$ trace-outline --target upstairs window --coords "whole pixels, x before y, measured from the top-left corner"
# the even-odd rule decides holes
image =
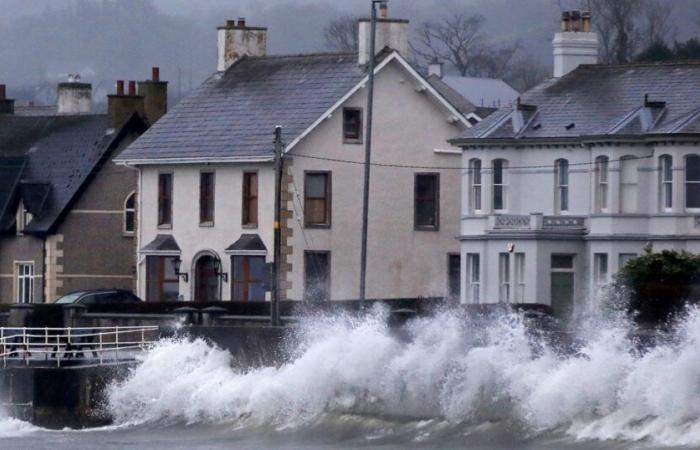
[[[164,227],[168,227],[172,226],[172,212],[173,190],[173,175],[170,173],[160,173],[158,181],[158,226]]]
[[[556,207],[555,209],[557,213],[565,212],[569,210],[569,162],[565,159],[560,159],[555,162],[555,179],[556,184],[555,197]]]
[[[620,209],[622,213],[633,213],[637,212],[638,171],[638,159],[633,156],[623,156],[620,161]]]
[[[33,303],[34,297],[34,263],[30,262],[28,263],[16,263],[16,302],[26,304]]]
[[[330,172],[308,172],[305,174],[304,193],[304,209],[305,225],[308,227],[330,227],[331,223],[331,176]]]
[[[215,176],[214,172],[200,172],[200,225],[211,225],[214,223],[215,193]]]
[[[347,143],[362,143],[362,110],[358,108],[343,108],[343,140]]]
[[[686,205],[686,209],[700,209],[700,156],[696,155],[688,155],[686,159],[685,177]]]
[[[661,211],[670,212],[673,207],[673,158],[669,155],[664,155],[659,158],[660,180],[660,207]]]
[[[469,163],[470,189],[470,200],[471,212],[480,212],[482,209],[482,164],[480,159],[472,159]]]
[[[598,156],[595,161],[595,208],[596,212],[606,212],[608,208],[608,199],[609,191],[608,187],[609,173],[609,159],[605,156]]]
[[[127,198],[124,204],[123,221],[123,230],[125,234],[130,235],[134,234],[135,230],[136,222],[135,211],[136,213],[136,193],[131,193]]]
[[[243,199],[242,224],[247,227],[256,227],[258,222],[258,174],[255,172],[245,172],[243,178]]]
[[[439,227],[439,174],[430,173],[432,174],[415,174],[414,201],[414,225],[416,229],[423,230],[437,230]]]
[[[494,211],[505,211],[507,208],[507,178],[506,174],[507,170],[507,161],[503,159],[497,159],[493,161],[493,207]]]

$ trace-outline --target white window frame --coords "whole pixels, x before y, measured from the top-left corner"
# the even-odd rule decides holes
[[[673,157],[670,155],[663,155],[659,157],[659,167],[660,171],[659,178],[659,194],[660,198],[659,207],[661,212],[673,212]]]
[[[629,260],[636,258],[639,255],[636,253],[619,253],[618,256],[618,270],[623,268]]]
[[[510,303],[511,295],[511,280],[510,253],[504,252],[499,254],[499,302],[504,303]]]
[[[35,273],[34,269],[35,265],[34,262],[28,261],[15,261],[15,299],[17,303],[29,304],[34,303],[34,289]]]
[[[569,193],[570,173],[568,160],[564,159],[558,159],[555,163],[555,212],[559,214],[568,212],[570,207],[569,202],[570,198]]]
[[[16,233],[18,236],[22,236],[27,225],[30,223],[33,218],[32,214],[25,208],[23,203],[24,202],[20,201],[18,207],[16,217]]]
[[[492,161],[492,207],[495,212],[506,212],[508,208],[508,178],[507,174],[508,168],[508,161],[504,159],[500,158]],[[501,208],[496,208],[496,193],[500,190],[501,192]],[[500,172],[501,183],[496,183],[496,176],[497,172]]]
[[[470,198],[470,207],[472,213],[478,213],[482,212],[483,205],[482,202],[482,161],[476,158],[469,161]]]
[[[638,188],[639,180],[639,159],[635,156],[627,155],[620,158],[620,190],[619,194],[620,202],[620,213],[636,213],[638,210],[639,192]],[[628,171],[632,174],[632,178],[627,180],[626,176]],[[631,204],[627,201],[629,196],[632,198]]]
[[[596,212],[600,212],[604,213],[609,211],[609,157],[601,155],[595,159],[595,206]]]
[[[525,279],[525,253],[514,253],[514,266],[513,271],[515,288],[514,297],[514,301],[517,303],[524,303],[526,284]]]
[[[123,233],[126,235],[131,236],[135,234],[136,230],[136,207],[137,201],[136,192],[132,191],[126,198],[123,205]],[[134,230],[127,230],[127,217],[130,212],[133,216]],[[128,202],[133,196],[134,202],[132,209],[128,207]]]
[[[700,205],[695,207],[688,207],[688,196],[687,194],[689,185],[693,185],[700,184],[700,180],[688,180],[688,160],[691,158],[697,158],[699,165],[700,163],[700,155],[696,154],[690,154],[685,156],[685,168],[684,185],[685,203],[684,201],[685,210],[689,212],[700,212]]]
[[[593,256],[594,262],[593,266],[594,272],[593,277],[595,285],[598,289],[603,288],[607,283],[609,279],[609,257],[608,253],[594,253]]]
[[[481,277],[480,253],[466,253],[466,288],[467,302],[475,304],[480,304],[480,288],[481,284],[480,281]]]

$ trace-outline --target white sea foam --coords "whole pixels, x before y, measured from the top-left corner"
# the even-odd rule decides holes
[[[278,429],[311,425],[330,416],[353,414],[387,418],[424,420],[468,426],[495,421],[510,421],[535,434],[562,430],[579,439],[646,441],[666,445],[700,445],[700,311],[691,311],[673,343],[640,353],[629,343],[624,325],[607,323],[597,326],[576,354],[563,356],[543,342],[532,342],[520,317],[512,314],[476,327],[451,312],[415,321],[409,328],[410,340],[398,339],[385,324],[385,317],[379,312],[363,320],[346,318],[316,318],[305,323],[301,343],[290,364],[246,371],[234,367],[231,355],[202,341],[163,341],[143,358],[142,362],[125,381],[110,386],[108,408],[120,424],[236,422],[248,426],[271,425]]]
[[[9,417],[0,408],[0,439],[19,437],[39,430],[41,429],[27,422],[17,419]]]

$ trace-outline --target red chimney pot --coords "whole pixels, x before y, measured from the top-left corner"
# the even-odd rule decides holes
[[[115,95],[123,96],[124,94],[124,80],[117,80],[117,94]]]
[[[136,94],[136,83],[134,80],[130,80],[128,86],[128,95],[131,96],[135,96]]]
[[[152,70],[152,81],[156,82],[160,81],[159,72],[159,67],[153,67]]]
[[[246,26],[246,19],[244,18],[239,18],[238,21],[238,27],[243,28]]]

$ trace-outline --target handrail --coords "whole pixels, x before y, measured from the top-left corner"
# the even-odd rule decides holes
[[[0,358],[6,368],[8,360],[21,360],[27,365],[32,361],[41,361],[41,355],[44,361],[55,361],[60,368],[62,360],[68,359],[103,363],[108,362],[133,360],[135,350],[142,351],[150,347],[158,341],[158,326],[116,326],[114,327],[83,327],[69,328],[47,327],[0,327]],[[93,357],[89,358],[90,353]]]

